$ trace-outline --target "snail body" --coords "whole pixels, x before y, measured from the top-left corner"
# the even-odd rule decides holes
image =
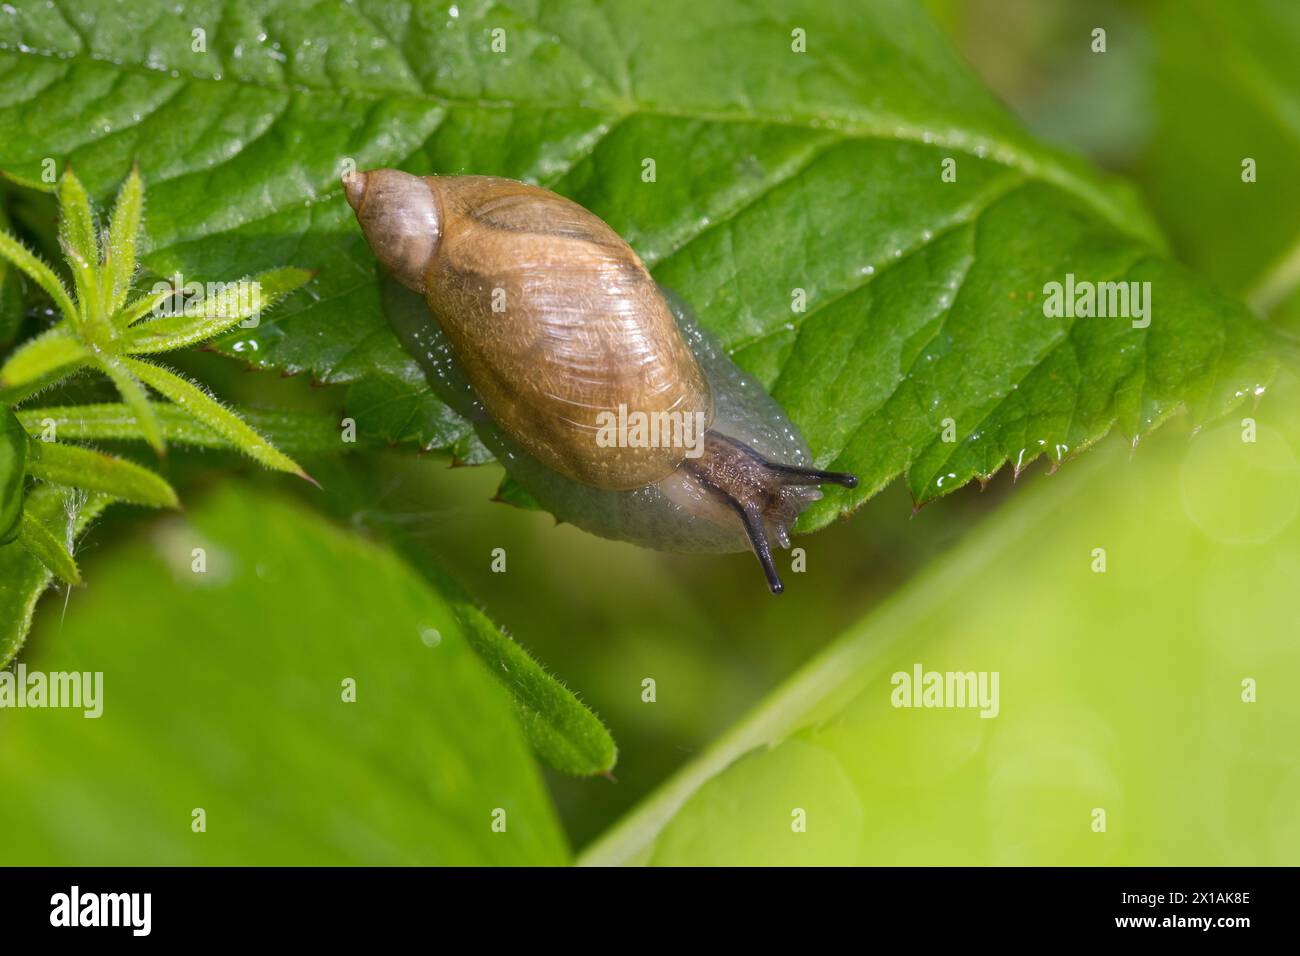
[[[393,278],[423,298],[423,310],[408,297],[387,311],[399,338],[446,400],[469,418],[507,469],[555,515],[596,533],[669,550],[739,550],[749,546],[759,558],[774,594],[783,589],[772,559],[769,537],[788,547],[790,526],[825,481],[853,487],[854,476],[811,469],[806,446],[777,404],[697,327],[684,304],[658,287],[633,250],[604,222],[578,204],[538,187],[493,177],[465,176],[418,177],[387,168],[344,177],[346,196],[376,257]]]

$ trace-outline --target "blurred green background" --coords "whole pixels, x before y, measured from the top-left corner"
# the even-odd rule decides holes
[[[668,556],[594,538],[543,515],[492,503],[500,468],[450,468],[444,458],[389,451],[305,463],[326,490],[298,486],[213,454],[178,453],[169,465],[188,512],[164,522],[129,508],[113,508],[82,547],[89,591],[46,598],[25,659],[30,668],[109,666],[136,674],[107,691],[123,722],[87,740],[81,719],[63,715],[35,732],[0,719],[0,810],[12,825],[0,862],[122,861],[309,862],[554,862],[586,847],[592,863],[1300,863],[1300,654],[1294,584],[1300,574],[1300,389],[1288,372],[1255,403],[1198,436],[1176,421],[1135,451],[1115,436],[1050,478],[1043,467],[967,488],[914,514],[906,490],[894,484],[849,520],[801,541],[809,562],[778,601],[765,594],[752,556]],[[1036,134],[1138,182],[1180,256],[1281,324],[1300,329],[1297,287],[1260,284],[1295,252],[1300,211],[1300,7],[1280,0],[1240,16],[1227,4],[1050,0],[928,0],[932,14],[979,73]],[[481,715],[439,709],[445,687],[416,652],[466,654],[454,620],[441,621],[437,648],[415,642],[441,612],[386,552],[356,556],[316,515],[326,512],[338,528],[391,547],[416,571],[448,575],[606,721],[621,749],[615,781],[537,774],[488,686]],[[222,795],[251,818],[221,853],[196,852],[175,835],[133,829],[126,809],[170,797],[187,808],[236,773],[285,774],[314,809],[307,814],[251,791]],[[969,711],[905,711],[888,707],[889,674],[920,661],[927,669],[1000,671],[1001,715],[989,721]],[[187,368],[244,405],[335,410],[340,395],[195,354]],[[364,668],[371,680],[403,683],[411,711],[380,714],[366,732],[317,700],[344,670]],[[246,735],[282,736],[306,755],[302,766],[278,767],[180,717],[193,709],[240,717]],[[206,535],[241,571],[209,592],[174,586],[166,567],[194,535]],[[456,844],[454,820],[486,826],[485,807],[519,807],[519,835],[500,856]],[[257,608],[244,575],[281,572],[313,610]],[[351,567],[352,586],[386,605],[378,616],[329,588],[328,561]],[[350,763],[343,742],[356,733],[379,734],[392,745],[369,763]],[[392,832],[345,835],[355,806],[395,821]],[[1239,178],[1240,141],[1255,143],[1264,175],[1247,194]],[[115,823],[105,806],[122,812],[123,843],[92,836]],[[425,839],[426,856],[402,847],[403,820]],[[43,212],[10,195],[9,215],[38,222]],[[1108,28],[1108,53],[1089,52],[1089,31]],[[232,633],[240,636],[234,662],[211,646]],[[453,791],[464,803],[421,805],[422,796]],[[301,832],[329,833],[330,852],[315,850]],[[492,549],[507,551],[508,573],[492,573]],[[791,832],[793,809],[807,811],[808,833]],[[1258,702],[1242,702],[1244,679],[1257,680]],[[144,615],[132,595],[155,581]],[[1107,810],[1106,833],[1092,830],[1094,808]],[[1107,549],[1106,573],[1091,569],[1097,547]],[[642,701],[643,679],[656,680],[656,702]],[[1245,417],[1256,421],[1257,442],[1242,441]],[[279,542],[268,556],[254,543],[267,535]],[[188,626],[203,640],[176,644]],[[489,739],[499,759],[480,760]]]

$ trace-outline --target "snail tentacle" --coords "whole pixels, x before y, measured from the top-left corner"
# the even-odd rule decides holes
[[[737,506],[746,530],[749,536],[755,553],[763,569],[771,593],[778,594],[783,593],[784,587],[775,566],[761,513],[757,507],[751,505],[746,507]]]
[[[773,474],[774,479],[784,486],[811,486],[823,484],[833,484],[852,489],[858,485],[858,477],[852,473],[828,471],[774,462],[767,459],[751,447],[728,436],[718,436],[749,455],[754,461]]]
[[[710,479],[704,469],[698,469],[689,464],[685,466],[699,483],[725,502],[739,517],[749,538],[753,550],[761,563],[771,594],[783,593],[784,587],[775,565],[766,531],[762,510],[754,503],[743,503],[735,496]],[[783,538],[786,532],[782,527],[779,532]]]
[[[681,466],[706,494],[721,502],[739,517],[752,549],[762,566],[772,594],[782,593],[783,585],[773,559],[769,535],[774,536],[783,547],[790,547],[789,532],[803,507],[821,495],[814,487],[827,482],[855,488],[858,479],[850,473],[831,472],[771,462],[750,446],[711,428],[705,435],[704,452],[698,459],[686,459]]]

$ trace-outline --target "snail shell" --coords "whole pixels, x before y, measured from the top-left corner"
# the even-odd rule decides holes
[[[658,287],[632,249],[600,219],[576,203],[537,187],[489,176],[421,177],[386,169],[344,176],[346,195],[378,260],[394,278],[423,297],[427,312],[403,302],[389,308],[390,323],[444,398],[471,420],[511,473],[559,517],[603,535],[676,550],[755,550],[774,593],[782,589],[770,552],[769,534],[787,547],[789,528],[823,482],[856,485],[854,476],[808,469],[806,448],[778,405],[733,365],[695,325],[684,305]],[[683,425],[652,442],[607,442],[610,422],[633,417]]]

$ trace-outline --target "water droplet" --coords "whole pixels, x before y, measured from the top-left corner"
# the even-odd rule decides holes
[[[437,647],[441,642],[441,636],[439,631],[434,628],[421,629],[420,636],[421,642],[428,647]]]

